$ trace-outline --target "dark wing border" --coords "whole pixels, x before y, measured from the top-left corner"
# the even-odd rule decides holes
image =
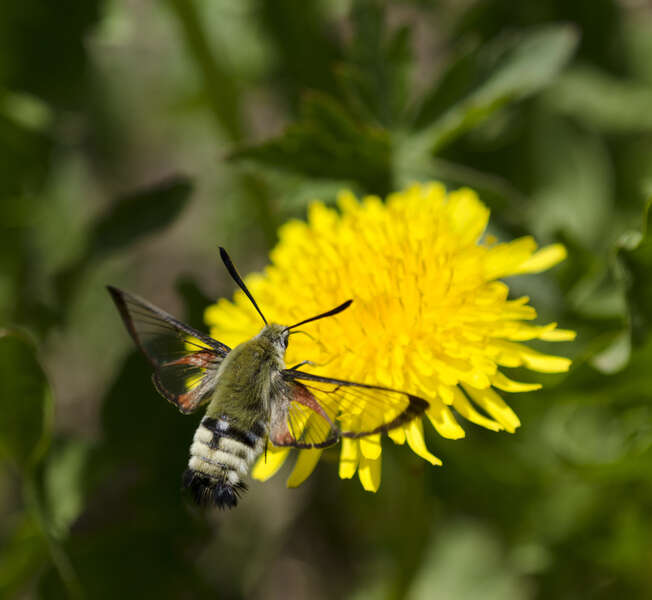
[[[143,354],[154,367],[157,368],[162,365],[150,355],[141,343],[139,336],[134,326],[133,319],[129,311],[126,300],[128,300],[140,305],[150,311],[175,328],[189,335],[198,339],[212,348],[223,358],[231,349],[226,345],[189,326],[175,318],[171,315],[138,296],[118,289],[112,286],[107,286],[107,289],[111,295],[125,325],[130,335]]]
[[[131,338],[153,368],[152,381],[157,391],[184,414],[189,414],[205,401],[206,396],[215,385],[208,377],[203,377],[191,388],[182,393],[176,393],[167,388],[163,381],[164,372],[169,368],[185,363],[191,367],[203,368],[215,372],[231,349],[226,345],[189,326],[140,297],[118,289],[112,286],[106,286],[117,308]],[[171,361],[160,360],[145,344],[143,331],[139,332],[137,325],[143,325],[157,323],[167,331],[164,335],[177,336],[183,339],[183,334],[198,341],[196,350],[190,349],[182,354],[181,358]]]
[[[295,369],[284,369],[281,374],[288,381],[299,383],[310,381],[338,386],[333,390],[327,393],[331,394],[336,392],[339,387],[361,388],[371,390],[378,390],[402,395],[408,399],[408,406],[392,420],[367,431],[339,431],[339,437],[344,437],[352,439],[356,439],[392,430],[416,418],[424,413],[430,405],[426,400],[407,392],[386,387],[359,383],[311,374]],[[311,445],[307,447],[321,447],[318,445]],[[322,446],[331,445],[333,441]],[[306,447],[300,445],[294,447]]]
[[[285,419],[273,420],[278,428],[275,432],[273,426],[270,432],[270,440],[276,447],[291,447],[301,449],[326,448],[335,444],[341,439],[340,430],[315,397],[307,386],[297,380],[286,380],[289,396],[289,405]],[[304,415],[300,414],[303,409],[312,411],[309,418],[318,417],[323,421],[321,433],[325,433],[324,440],[312,442],[302,441],[306,429],[313,431],[306,423],[301,436],[297,439],[294,430],[295,419],[302,419]],[[297,399],[297,395],[302,395],[303,399]],[[327,433],[324,428],[328,428]],[[313,423],[312,428],[316,427]]]

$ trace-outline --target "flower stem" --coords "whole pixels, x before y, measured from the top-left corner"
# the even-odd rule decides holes
[[[47,519],[40,501],[35,480],[32,472],[26,472],[24,476],[23,490],[27,509],[37,524],[46,542],[51,560],[63,583],[68,595],[73,600],[80,600],[84,598],[83,588],[76,572],[64,548],[52,535],[48,526]]]
[[[237,79],[223,60],[218,60],[208,40],[195,4],[192,0],[169,0],[169,4],[177,19],[188,50],[201,73],[208,106],[221,133],[225,133],[230,141],[236,143],[240,142],[245,138],[246,129],[241,111],[241,91],[236,83]],[[276,241],[276,224],[266,187],[258,176],[248,173],[240,173],[239,183],[261,225],[267,245],[271,247]]]

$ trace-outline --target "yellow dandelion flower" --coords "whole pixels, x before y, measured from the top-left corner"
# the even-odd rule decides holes
[[[307,222],[292,220],[279,230],[279,242],[271,253],[271,264],[263,274],[251,274],[245,282],[261,307],[277,323],[293,323],[353,298],[352,307],[335,317],[317,321],[306,327],[306,335],[294,335],[286,353],[287,365],[312,360],[311,373],[400,389],[428,400],[427,418],[441,436],[455,440],[465,435],[455,415],[494,431],[515,432],[520,420],[496,391],[517,392],[538,389],[540,384],[513,382],[499,368],[524,366],[539,372],[561,372],[569,369],[569,359],[540,353],[521,343],[528,340],[563,341],[574,338],[574,332],[558,329],[556,324],[532,325],[537,313],[525,297],[510,299],[503,276],[544,271],[565,258],[565,248],[557,243],[538,250],[534,239],[528,236],[506,243],[488,243],[483,237],[490,213],[470,188],[447,193],[440,183],[417,184],[389,196],[386,202],[371,196],[358,201],[351,192],[342,192],[338,199],[339,212],[317,201],[309,207]],[[259,318],[242,292],[236,292],[233,302],[223,299],[207,309],[205,317],[215,338],[233,346],[256,334],[260,328]],[[341,440],[339,476],[350,479],[357,472],[364,489],[377,491],[381,476],[381,435]],[[442,463],[425,446],[422,418],[388,433],[393,441],[407,446],[434,466]],[[272,476],[286,460],[290,449],[270,447],[253,468],[253,477],[264,480]],[[301,450],[287,485],[296,487],[316,468],[322,449]]]

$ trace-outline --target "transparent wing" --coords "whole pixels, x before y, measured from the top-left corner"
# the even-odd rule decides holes
[[[429,406],[428,402],[416,396],[393,389],[318,376],[292,369],[283,371],[283,375],[288,383],[287,403],[287,431],[280,430],[278,438],[270,440],[276,445],[284,445],[302,448],[323,447],[336,443],[340,437],[359,438],[397,428],[422,414]]]
[[[334,413],[325,409],[317,400],[310,390],[302,382],[287,380],[278,405],[273,407],[269,436],[271,442],[277,446],[290,446],[300,448],[322,448],[338,442],[340,435],[339,429],[333,420]]]
[[[182,413],[189,413],[209,399],[216,383],[218,367],[230,350],[229,347],[190,327],[144,300],[138,297],[109,286],[108,289],[120,313],[130,335],[153,367],[154,371],[152,378],[156,389],[169,401],[177,406]]]

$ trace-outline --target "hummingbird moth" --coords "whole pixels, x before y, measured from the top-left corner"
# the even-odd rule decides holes
[[[403,391],[315,375],[300,369],[304,363],[286,369],[284,359],[290,336],[298,326],[338,314],[352,304],[349,300],[328,311],[288,326],[268,322],[239,275],[226,251],[220,247],[220,255],[230,275],[247,296],[262,318],[265,325],[256,336],[232,348],[187,325],[141,298],[110,286],[109,291],[131,337],[153,368],[152,380],[159,393],[186,415],[206,405],[205,413],[194,435],[190,450],[190,458],[182,481],[198,504],[230,508],[236,505],[240,494],[246,490],[245,479],[253,463],[270,442],[274,446],[302,448],[323,448],[335,444],[342,438],[360,438],[388,431],[422,415],[429,405],[425,400]]]

